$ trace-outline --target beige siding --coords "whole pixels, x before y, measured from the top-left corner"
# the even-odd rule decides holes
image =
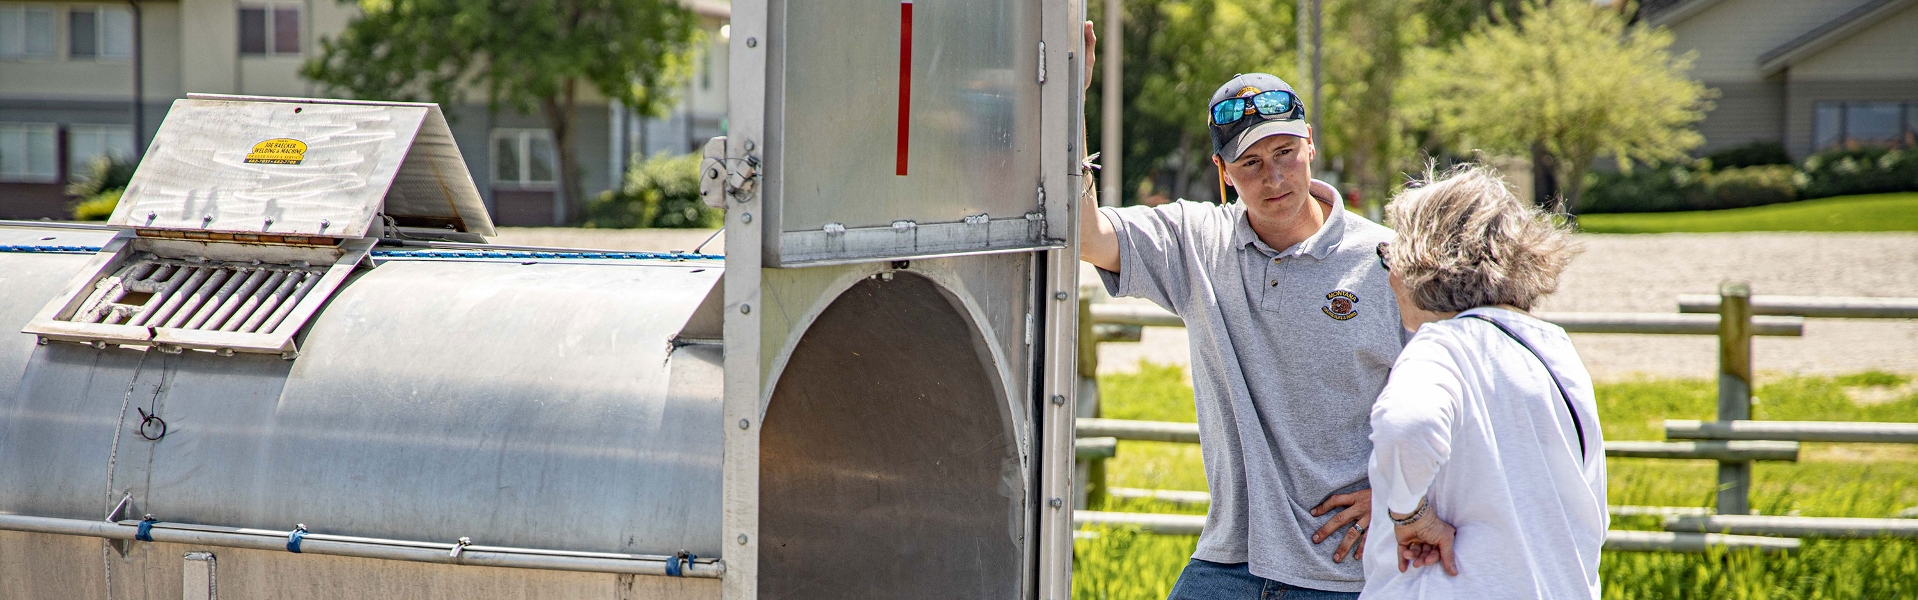
[[[1697,150],[1700,155],[1757,141],[1783,142],[1784,138],[1784,86],[1782,82],[1761,81],[1752,82],[1706,83],[1708,87],[1718,90],[1720,96],[1715,102],[1715,106],[1698,126],[1698,130],[1705,139],[1705,144]]]
[[[234,93],[254,95],[304,97],[312,95],[313,87],[298,74],[304,58],[300,56],[245,56],[239,58],[239,79],[234,87]]]
[[[183,57],[182,86],[188,93],[234,93],[236,81],[238,19],[236,5],[230,0],[184,0],[181,4],[181,53]]]
[[[1757,57],[1838,16],[1861,4],[1865,0],[1723,0],[1670,27],[1675,35],[1674,52],[1697,51],[1697,57],[1691,76],[1702,81],[1715,82],[1755,82],[1763,79],[1757,67]]]
[[[181,22],[181,5],[176,2],[156,2],[142,1],[144,48],[142,67],[144,71],[144,97],[149,103],[158,99],[179,97],[185,95],[185,89],[182,85]]]
[[[121,9],[127,5],[119,3],[91,3],[37,2],[32,4],[52,8],[55,14],[55,57],[45,60],[17,61],[0,61],[0,98],[31,100],[89,100],[122,101],[131,97],[133,68],[131,59],[76,59],[68,57],[70,11],[75,8],[105,6]],[[173,93],[177,88],[177,71],[178,9],[176,4],[161,2],[143,3],[142,23],[147,96],[151,98]]]
[[[1793,81],[1844,80],[1918,79],[1918,5],[1906,9],[1790,67],[1790,77]]]

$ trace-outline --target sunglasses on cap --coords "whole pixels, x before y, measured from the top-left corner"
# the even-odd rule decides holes
[[[1212,125],[1222,126],[1233,123],[1254,113],[1269,117],[1278,117],[1283,116],[1281,120],[1294,120],[1302,117],[1297,96],[1286,90],[1268,90],[1249,96],[1228,98],[1214,103],[1210,109]]]

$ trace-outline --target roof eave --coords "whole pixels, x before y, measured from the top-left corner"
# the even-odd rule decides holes
[[[1810,57],[1879,22],[1884,18],[1910,7],[1918,0],[1872,0],[1790,41],[1759,56],[1757,62],[1762,76],[1771,77]]]
[[[1720,2],[1722,0],[1688,0],[1647,16],[1646,23],[1653,27],[1668,26],[1694,15]]]

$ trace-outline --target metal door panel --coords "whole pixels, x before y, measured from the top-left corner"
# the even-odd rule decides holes
[[[782,266],[1008,251],[1057,245],[1048,234],[1039,190],[1040,58],[1040,4],[1029,0],[979,0],[908,3],[885,0],[820,3],[773,2],[772,63],[784,66],[768,77],[767,219],[772,262]],[[907,10],[911,15],[910,73],[900,72]],[[910,97],[902,114],[901,82],[910,79]]]

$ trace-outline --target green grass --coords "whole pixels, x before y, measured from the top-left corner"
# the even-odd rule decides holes
[[[1710,211],[1603,214],[1581,215],[1578,220],[1579,228],[1587,233],[1642,233],[1774,231],[1857,232],[1918,231],[1918,192],[1834,197],[1756,207]]]
[[[1606,599],[1749,598],[1753,599],[1918,598],[1918,542],[1907,540],[1807,540],[1796,555],[1605,553],[1600,566]],[[1798,463],[1758,463],[1754,469],[1753,506],[1763,513],[1822,516],[1886,517],[1918,504],[1918,449],[1903,445],[1805,444]],[[1075,543],[1074,597],[1104,600],[1156,600],[1164,598],[1196,545],[1196,537],[1148,535],[1131,529],[1097,529]],[[1761,378],[1756,394],[1755,418],[1779,420],[1918,421],[1918,392],[1862,404],[1851,399],[1855,392],[1908,390],[1909,376],[1873,371],[1837,377],[1778,376]],[[1660,440],[1663,419],[1712,419],[1716,407],[1715,385],[1700,379],[1641,379],[1598,384],[1600,417],[1607,440]],[[1710,506],[1716,474],[1714,462],[1640,459],[1609,459],[1609,502],[1614,505]],[[1143,364],[1138,372],[1101,377],[1102,415],[1111,418],[1194,421],[1191,391],[1180,367]],[[1116,458],[1107,463],[1108,484],[1121,487],[1205,490],[1202,460],[1197,445],[1122,441]],[[1203,514],[1204,508],[1149,501],[1115,501],[1098,508],[1116,511]],[[1655,517],[1614,518],[1613,529],[1659,530],[1661,522]]]

